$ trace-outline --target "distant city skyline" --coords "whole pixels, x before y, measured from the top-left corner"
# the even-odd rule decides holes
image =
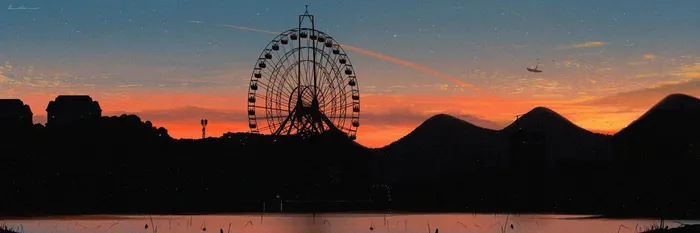
[[[358,143],[377,148],[399,139],[433,114],[447,113],[480,125],[493,128],[506,126],[518,115],[538,106],[550,107],[581,127],[596,132],[613,133],[627,125],[668,94],[679,92],[700,97],[700,34],[696,22],[700,22],[700,2],[689,0],[676,1],[672,4],[652,0],[594,1],[433,1],[429,2],[379,1],[178,1],[115,1],[101,2],[82,0],[63,2],[43,0],[21,1],[5,0],[0,12],[0,98],[18,98],[30,105],[36,122],[45,123],[48,102],[61,94],[85,94],[100,102],[104,115],[135,113],[159,126],[166,127],[173,137],[201,138],[200,118],[208,118],[207,135],[218,136],[226,132],[248,131],[245,102],[249,77],[257,57],[274,35],[261,31],[280,32],[296,26],[297,15],[303,13],[306,4],[317,19],[317,28],[333,36],[340,43],[357,49],[346,49],[356,71],[362,97],[361,127],[358,132]],[[543,73],[530,73],[525,69],[536,64],[538,58]],[[230,25],[259,30],[244,30]]]

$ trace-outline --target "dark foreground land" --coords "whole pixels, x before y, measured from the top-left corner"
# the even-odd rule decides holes
[[[700,225],[686,225],[681,227],[673,228],[658,228],[652,229],[642,232],[643,233],[695,233],[700,232]]]
[[[506,212],[599,214],[618,216],[700,218],[700,193],[693,182],[698,179],[697,164],[692,162],[658,161],[651,163],[581,163],[562,165],[555,169],[539,167],[535,169],[499,167],[462,171],[453,169],[446,173],[436,173],[434,168],[416,169],[411,176],[397,175],[404,166],[378,150],[364,148],[338,134],[329,133],[305,140],[293,137],[277,138],[246,134],[229,134],[224,137],[201,140],[174,140],[162,129],[157,129],[134,116],[102,117],[94,122],[83,122],[66,129],[35,128],[29,133],[17,134],[3,140],[3,162],[0,166],[1,199],[6,201],[0,212],[4,216],[70,214],[207,213],[260,212],[266,202],[266,212],[278,212],[280,199],[285,201],[284,212],[384,211],[433,212]]]
[[[434,116],[409,135],[386,148],[369,149],[355,143],[339,132],[330,132],[308,139],[266,136],[238,133],[200,140],[176,140],[169,137],[165,129],[157,128],[133,115],[87,120],[60,127],[38,125],[21,128],[3,128],[0,132],[0,198],[3,202],[0,215],[15,216],[77,214],[169,214],[261,212],[279,212],[279,201],[284,201],[283,212],[341,212],[354,211],[547,213],[604,215],[613,217],[700,218],[699,158],[698,114],[674,116],[661,127],[659,122],[674,111],[661,111],[661,115],[649,114],[615,136],[581,134],[561,131],[564,124],[551,130],[530,127],[528,122],[556,122],[559,118],[545,109],[535,109],[517,121],[518,125],[499,131],[477,129],[447,116]],[[556,156],[572,154],[580,157],[562,159]]]

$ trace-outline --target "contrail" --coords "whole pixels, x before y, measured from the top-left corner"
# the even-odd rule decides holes
[[[238,29],[252,31],[266,33],[276,35],[281,34],[278,32],[276,32],[264,30],[251,28],[239,26],[233,25],[220,24],[219,26],[229,27]]]
[[[342,48],[359,53],[377,58],[397,64],[419,71],[423,73],[449,81],[456,84],[473,90],[481,94],[488,94],[472,84],[466,83],[450,76],[441,73],[433,69],[408,61],[371,51],[348,45],[343,44],[339,44]],[[270,31],[234,25],[223,24],[219,24],[219,26],[234,28],[242,30],[252,31],[276,35],[278,35],[281,33]],[[200,24],[203,22],[197,21],[189,21],[187,22]]]

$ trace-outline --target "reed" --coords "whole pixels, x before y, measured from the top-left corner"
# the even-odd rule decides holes
[[[8,226],[3,223],[4,224],[0,224],[0,233],[19,233],[18,229],[15,229]]]
[[[505,222],[505,224],[501,225],[501,233],[505,233],[507,229],[508,225],[509,217],[511,215],[507,215]]]
[[[150,223],[151,221],[152,231],[154,233],[156,233],[157,229],[157,228],[154,224],[153,219],[151,215],[149,215]]]

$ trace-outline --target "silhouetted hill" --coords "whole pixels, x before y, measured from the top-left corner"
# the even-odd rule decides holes
[[[505,152],[499,144],[499,140],[496,131],[479,127],[457,118],[444,114],[438,114],[428,119],[411,132],[397,141],[379,149],[385,156],[389,157],[393,172],[397,177],[408,176],[438,176],[450,172],[464,172],[502,164]]]
[[[557,161],[589,161],[610,159],[611,154],[609,140],[609,136],[593,133],[578,126],[559,114],[552,110],[544,107],[536,107],[520,117],[510,125],[504,128],[501,132],[508,137],[512,136],[519,130],[527,132],[535,132],[542,135],[547,158],[550,162]]]
[[[663,99],[644,114],[621,131],[614,135],[614,139],[617,156],[621,159],[664,160],[674,160],[682,158],[700,158],[700,99],[690,96],[682,94],[672,94]]]

